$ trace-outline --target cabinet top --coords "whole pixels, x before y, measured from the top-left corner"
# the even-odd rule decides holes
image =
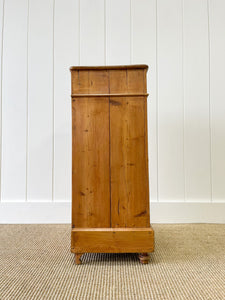
[[[70,68],[71,72],[73,70],[116,70],[133,69],[148,69],[148,65],[144,64],[140,64],[136,65],[123,65],[105,66],[71,66]]]

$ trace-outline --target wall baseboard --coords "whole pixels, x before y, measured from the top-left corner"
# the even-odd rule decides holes
[[[71,202],[2,202],[0,205],[0,224],[48,224],[71,223]],[[225,223],[225,203],[209,203],[177,202],[152,202],[150,206],[151,212],[151,223]]]

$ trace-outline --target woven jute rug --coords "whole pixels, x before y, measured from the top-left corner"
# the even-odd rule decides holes
[[[186,299],[190,300],[197,299],[206,299],[220,300],[225,299],[225,225],[205,224],[196,224],[174,225],[152,224],[155,231],[155,253],[151,255],[151,259],[149,265],[141,265],[135,254],[86,254],[82,257],[83,265],[74,265],[74,255],[70,253],[70,225],[0,225],[0,300],[51,299],[129,299],[133,300],[138,299]]]

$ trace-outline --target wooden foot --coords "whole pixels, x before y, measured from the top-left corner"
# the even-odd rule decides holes
[[[83,254],[84,253],[75,253],[75,264],[77,265],[82,264],[82,263],[81,259],[80,259]]]
[[[150,259],[150,257],[148,253],[139,253],[138,255],[140,262],[140,263],[144,264],[148,264]]]

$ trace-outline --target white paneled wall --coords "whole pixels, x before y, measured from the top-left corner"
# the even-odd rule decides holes
[[[2,113],[1,126],[2,130],[1,134],[2,144],[1,171],[1,191],[2,201],[24,201],[26,198],[26,144],[27,106],[27,36],[28,20],[27,16],[28,10],[28,4],[27,0],[16,1],[12,0],[4,1],[4,21],[2,24],[3,29],[2,48],[2,99],[1,103],[2,109]]]
[[[148,105],[150,192],[153,222],[173,221],[172,217],[167,218],[166,214],[172,215],[175,221],[183,221],[178,216],[190,221],[206,221],[211,209],[215,217],[211,221],[221,220],[221,208],[225,202],[225,6],[224,0],[52,0],[0,0],[0,110],[1,168],[0,185],[1,189],[0,222],[21,221],[15,212],[19,210],[21,216],[29,214],[31,223],[33,214],[34,220],[43,222],[64,220],[59,214],[68,214],[68,203],[63,207],[62,202],[71,202],[71,140],[70,65],[149,64],[148,81],[149,98]],[[190,210],[186,209],[190,202]]]
[[[54,72],[54,58],[53,54],[54,49],[53,45],[54,39],[53,35],[54,23],[54,4],[53,0],[29,0],[28,21],[28,63],[27,67],[28,71],[28,77],[27,87],[28,91],[27,104],[27,190],[27,201],[43,201],[52,199],[53,171],[53,165],[54,153],[53,149],[54,135],[54,128],[53,124],[54,116],[54,84],[53,80]],[[7,194],[4,198],[7,199]],[[4,80],[4,72],[3,77]]]
[[[184,41],[183,45],[184,77],[184,135],[185,189],[186,199],[192,201],[208,201],[215,200],[211,198],[211,153],[210,114],[209,89],[210,88],[209,75],[209,34],[207,1],[184,0],[183,13],[183,27]]]
[[[71,119],[71,101],[70,103],[71,85],[69,67],[72,64],[79,65],[79,59],[79,0],[55,0],[54,27],[54,91],[54,100],[53,104],[54,108],[53,118],[54,122],[54,137],[53,166],[51,176],[53,177],[52,198],[53,201],[69,201],[71,198]]]
[[[104,0],[97,0],[93,1],[87,0],[81,0],[80,3],[80,46],[79,44],[80,50],[80,65],[103,65],[105,62],[105,4]]]
[[[157,65],[158,75],[157,73],[158,87],[157,102],[158,130],[157,134],[158,138],[158,201],[185,201],[184,180],[184,108],[183,85],[183,60],[182,44],[183,38],[182,31],[183,27],[182,8],[182,1],[178,0],[164,1],[166,0],[157,0]]]
[[[209,94],[210,100],[210,117],[211,149],[211,166],[212,188],[212,199],[215,200],[224,202],[225,194],[225,135],[224,131],[225,125],[225,32],[224,34],[225,26],[225,5],[224,0],[211,1],[209,3],[209,17],[210,23],[209,30],[210,62],[209,66],[210,70],[210,90]]]

